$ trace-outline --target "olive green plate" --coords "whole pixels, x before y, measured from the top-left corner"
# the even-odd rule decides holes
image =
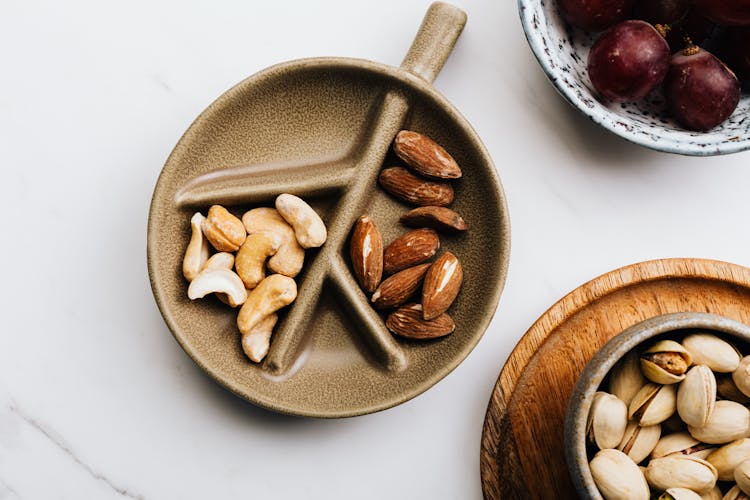
[[[148,268],[155,299],[173,335],[195,362],[220,384],[251,402],[279,412],[316,417],[342,417],[370,413],[397,405],[425,391],[455,368],[479,341],[494,314],[506,277],[509,254],[509,226],[505,198],[491,158],[471,126],[431,84],[447,58],[464,25],[465,13],[449,5],[437,2],[430,7],[415,40],[400,69],[364,60],[329,58],[301,60],[273,66],[239,83],[210,105],[189,128],[168,159],[155,188],[149,216],[148,237]],[[463,215],[471,229],[461,236],[441,236],[442,249],[454,252],[463,263],[464,285],[450,311],[458,328],[451,336],[430,342],[410,342],[392,337],[351,276],[348,258],[348,235],[358,215],[369,213],[380,226],[386,244],[406,230],[397,221],[409,208],[378,189],[376,179],[382,165],[395,161],[389,146],[401,128],[420,130],[444,146],[461,165],[465,176],[454,184],[457,198],[452,207]],[[237,216],[256,206],[272,206],[275,195],[287,191],[305,198],[322,215],[330,234],[323,248],[306,251],[305,268],[297,278],[299,298],[280,315],[267,359],[258,366],[243,355],[235,322],[237,313],[212,297],[196,301],[187,299],[187,283],[181,275],[181,262],[190,236],[189,219],[196,210],[204,212],[214,203],[223,204]]]

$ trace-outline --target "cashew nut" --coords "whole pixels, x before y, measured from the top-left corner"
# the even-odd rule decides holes
[[[235,262],[235,258],[233,254],[226,252],[220,252],[213,255],[206,261],[201,270],[202,271],[208,270],[223,269],[231,270]]]
[[[209,256],[209,249],[207,240],[204,237],[201,226],[205,218],[200,212],[196,212],[192,217],[190,222],[191,224],[192,234],[183,261],[183,265],[182,269],[184,277],[189,281],[193,281],[203,267]]]
[[[326,227],[321,219],[315,211],[305,201],[298,197],[291,194],[284,193],[278,196],[275,203],[276,208],[285,221],[293,227],[297,241],[304,248],[309,248],[320,247],[326,241],[327,235]]]
[[[235,266],[237,273],[241,278],[247,289],[254,289],[265,277],[265,262],[267,258],[274,255],[279,250],[280,244],[280,239],[278,235],[270,233],[261,232],[252,234],[248,236],[237,254]]]
[[[226,252],[221,252],[213,255],[208,259],[201,270],[201,271],[217,269],[224,269],[231,270],[234,265],[235,259],[233,254]],[[215,293],[216,297],[223,303],[232,307],[237,307],[234,304],[233,306],[228,295],[224,293]]]
[[[304,249],[299,245],[293,229],[281,216],[276,209],[263,207],[248,211],[242,216],[242,221],[248,234],[253,234],[261,232],[271,233],[278,236],[280,240],[280,246],[275,255],[269,259],[268,264],[269,269],[284,276],[295,277],[300,271],[304,261]]]
[[[265,317],[252,328],[248,334],[242,336],[242,347],[247,357],[256,363],[262,361],[268,352],[270,344],[270,339],[274,328],[278,320],[278,317],[275,313]]]
[[[240,331],[243,335],[249,334],[256,325],[261,322],[263,318],[275,312],[281,308],[293,302],[297,294],[297,286],[293,279],[280,274],[275,274],[266,278],[253,290],[248,294],[247,298],[238,315],[237,324]]]
[[[247,291],[238,275],[232,271],[227,269],[209,269],[200,273],[191,283],[188,289],[188,297],[192,300],[201,298],[210,293],[225,294],[229,300],[229,305],[235,307],[244,303],[248,297]]]
[[[209,209],[207,218],[201,224],[204,233],[206,237],[215,249],[220,252],[233,252],[239,249],[246,238],[247,234],[241,221],[222,206],[218,205],[214,205]]]

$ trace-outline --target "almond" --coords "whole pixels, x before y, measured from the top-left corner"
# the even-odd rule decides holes
[[[376,308],[381,309],[396,307],[401,305],[407,301],[418,289],[427,270],[431,266],[430,262],[409,268],[395,274],[382,282],[372,296],[371,300]]]
[[[378,286],[382,277],[383,265],[383,248],[381,234],[371,217],[363,215],[356,222],[350,242],[350,255],[354,273],[362,288],[368,292],[373,292]]]
[[[381,171],[379,178],[380,185],[388,192],[400,200],[418,206],[447,206],[453,201],[454,195],[453,187],[446,183],[440,183],[426,180],[413,174],[403,167],[390,167]]]
[[[428,177],[444,179],[456,179],[462,176],[461,169],[451,155],[441,146],[425,135],[413,131],[403,130],[398,133],[394,142],[394,151],[398,157],[418,173]]]
[[[461,287],[463,276],[461,264],[454,254],[446,252],[435,261],[427,272],[424,281],[422,297],[423,313],[423,319],[430,320],[437,317],[446,311],[454,301]]]
[[[424,228],[410,231],[397,238],[385,249],[384,258],[384,268],[386,273],[391,274],[424,262],[430,259],[436,252],[440,245],[439,237],[434,230],[428,228]]]
[[[445,336],[451,333],[455,330],[455,324],[452,319],[448,314],[444,313],[431,320],[424,320],[422,317],[422,306],[419,304],[410,304],[398,309],[389,315],[386,321],[386,327],[392,332],[403,337],[414,339],[431,339]]]
[[[412,210],[402,216],[399,220],[404,224],[411,227],[426,227],[435,229],[439,231],[456,232],[467,230],[467,226],[465,221],[459,214],[452,210],[444,207],[432,206],[424,206]]]

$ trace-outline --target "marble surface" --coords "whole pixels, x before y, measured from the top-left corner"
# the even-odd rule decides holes
[[[436,85],[474,124],[495,160],[510,202],[513,248],[508,283],[493,324],[476,349],[459,368],[431,390],[404,405],[373,415],[334,422],[278,416],[240,401],[205,377],[172,339],[152,299],[145,266],[146,219],[153,185],[167,156],[185,128],[206,105],[235,82],[275,62],[308,56],[344,55],[398,64],[408,47],[429,1],[346,2],[342,0],[255,2],[133,1],[123,5],[91,1],[3,0],[0,18],[0,158],[3,225],[0,348],[0,499],[97,498],[363,498],[481,498],[478,454],[485,408],[497,374],[519,336],[558,298],[588,279],[625,264],[660,257],[708,257],[749,265],[750,153],[711,158],[685,158],[648,151],[602,131],[567,105],[546,79],[525,43],[514,2],[458,1],[470,16],[467,27]]]

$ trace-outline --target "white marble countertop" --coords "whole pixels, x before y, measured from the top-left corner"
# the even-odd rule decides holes
[[[0,296],[3,316],[0,338],[0,499],[96,498],[362,498],[480,498],[479,445],[486,404],[498,373],[516,341],[539,315],[564,294],[593,277],[626,264],[659,257],[708,257],[750,266],[750,154],[700,159],[659,154],[627,143],[598,129],[561,100],[539,69],[523,37],[513,1],[459,0],[469,16],[468,26],[435,84],[474,125],[494,158],[508,196],[512,223],[512,252],[509,279],[494,322],[476,349],[452,374],[424,394],[396,408],[365,417],[328,421],[279,416],[242,402],[207,378],[172,339],[152,298],[145,265],[146,218],[153,186],[165,159],[184,130],[204,107],[237,81],[276,62],[309,56],[342,55],[399,65],[430,1],[426,0],[232,2],[136,1],[117,4],[97,1],[5,0],[0,9],[0,150],[4,215]]]

